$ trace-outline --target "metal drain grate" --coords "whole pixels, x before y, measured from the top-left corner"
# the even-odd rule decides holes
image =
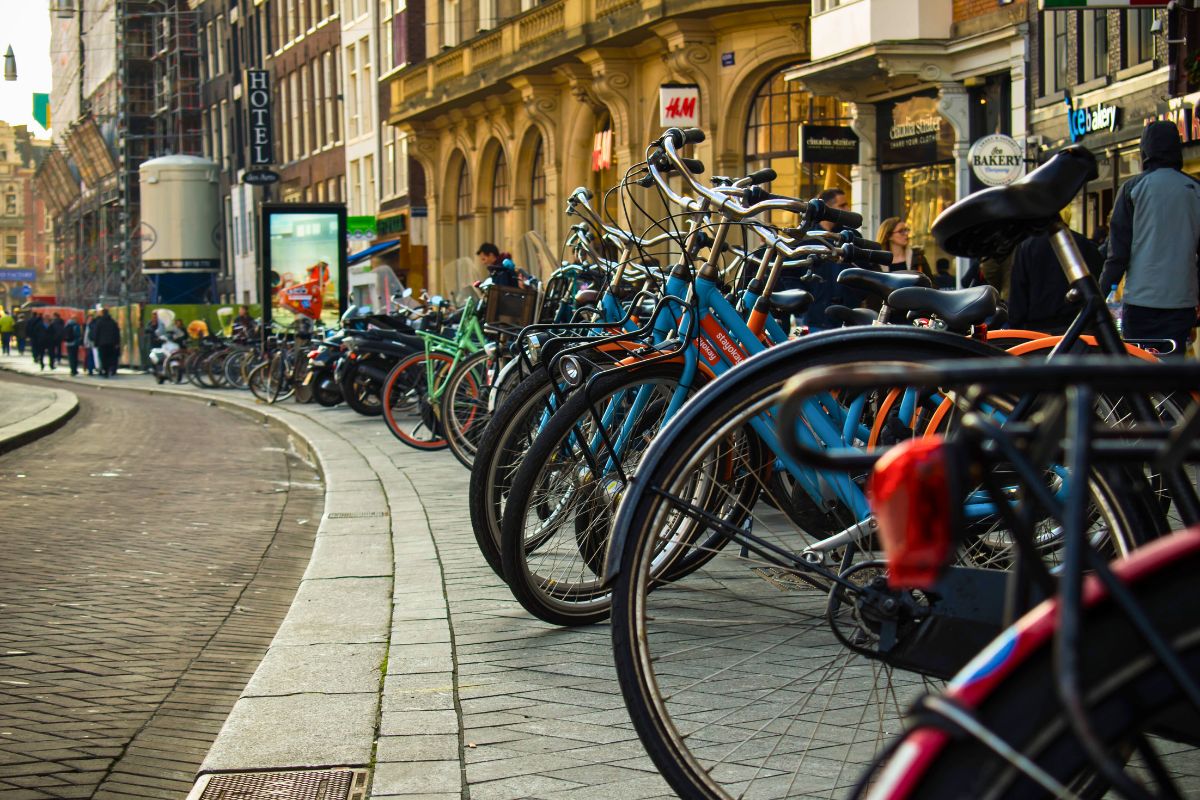
[[[385,517],[389,516],[389,512],[335,512],[327,515],[328,518],[333,519],[365,518],[380,517]]]
[[[367,769],[336,769],[203,775],[189,796],[189,800],[367,800]]]

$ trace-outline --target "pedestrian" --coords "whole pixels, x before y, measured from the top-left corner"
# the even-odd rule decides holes
[[[1055,253],[1049,235],[1044,233],[1027,238],[1015,250],[1012,261],[1008,317],[1009,327],[1028,329],[1049,334],[1064,334],[1079,312],[1079,303],[1070,303],[1067,299],[1070,286]],[[1071,231],[1072,236],[1078,245],[1093,278],[1100,276],[1104,261],[1096,244],[1077,232]],[[1068,221],[1064,212],[1064,222]]]
[[[250,342],[255,341],[258,337],[258,326],[255,318],[249,314],[247,306],[242,305],[238,307],[238,314],[232,322],[232,331],[234,339],[241,342]]]
[[[106,378],[116,376],[120,353],[120,330],[117,322],[111,317],[108,308],[101,308],[97,317],[93,340],[96,347],[99,351],[100,375]]]
[[[5,310],[0,313],[0,351],[4,356],[11,355],[11,339],[13,338],[16,321],[14,317]]]
[[[41,370],[45,370],[45,344],[47,328],[39,312],[32,312],[27,328],[27,336],[30,344],[33,361]]]
[[[62,356],[62,349],[64,338],[64,321],[58,312],[54,312],[47,327],[46,336],[46,351],[51,370],[55,369]]]
[[[934,284],[936,288],[949,290],[955,288],[955,280],[954,276],[950,274],[950,263],[949,259],[943,257],[936,260],[936,274],[934,278]]]
[[[76,377],[79,372],[79,354],[84,335],[82,327],[77,319],[72,316],[66,323],[64,327],[64,340],[71,377]]]
[[[96,326],[99,318],[98,307],[89,311],[89,319],[85,329],[85,340],[88,351],[89,376],[101,372],[101,363],[99,349],[95,341]]]
[[[504,258],[496,245],[485,241],[476,252],[480,265],[486,268],[495,286],[517,287],[519,282],[514,265],[510,258]]]
[[[1109,224],[1108,253],[1101,280],[1101,288],[1107,295],[1124,277],[1123,310],[1123,335],[1128,339],[1171,339],[1176,343],[1175,356],[1182,356],[1197,318],[1197,305],[1200,298],[1200,280],[1197,275],[1197,262],[1200,257],[1200,181],[1182,172],[1182,144],[1177,127],[1172,122],[1157,121],[1145,126],[1140,142],[1143,172],[1127,181],[1118,192]]]
[[[26,314],[20,312],[17,316],[16,323],[14,327],[14,334],[17,340],[18,355],[22,356],[24,355],[27,338],[28,319]]]
[[[921,270],[928,276],[930,271],[927,263],[920,249],[912,247],[910,243],[911,229],[908,223],[900,217],[889,217],[882,222],[877,235],[877,242],[891,252],[893,257],[892,264],[883,270],[887,272],[902,270]]]
[[[812,331],[838,327],[839,323],[828,318],[825,312],[830,305],[845,305],[854,308],[864,300],[860,293],[838,283],[837,278],[845,268],[856,266],[831,259],[816,258],[808,268],[786,268],[781,271],[776,287],[781,290],[804,289],[814,297],[804,315],[805,325]],[[831,188],[822,192],[818,197],[825,205],[838,210],[849,210],[850,206],[846,193],[840,188]],[[818,226],[827,231],[836,232],[852,230],[828,221],[821,221]],[[820,281],[806,283],[800,279],[810,270]],[[817,243],[809,239],[810,244]]]

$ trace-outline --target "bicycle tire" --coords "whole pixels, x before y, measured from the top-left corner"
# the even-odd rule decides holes
[[[508,360],[485,349],[472,354],[460,362],[458,366],[450,375],[442,394],[440,417],[445,438],[451,452],[460,463],[468,469],[472,468],[477,448],[477,443],[488,423],[494,408],[501,402],[503,393],[512,387],[494,383],[501,365]],[[472,384],[477,388],[472,394]]]
[[[1067,723],[1055,687],[1054,642],[1057,619],[1053,600],[1034,609],[998,638],[954,679],[947,698],[1063,785],[1088,784],[1089,794],[1103,791],[1074,732]],[[1166,726],[1198,735],[1196,710],[1181,718],[1179,711],[1190,705],[1147,646],[1144,638],[1104,592],[1084,610],[1080,635],[1080,684],[1093,732],[1110,752],[1129,754],[1133,738]],[[973,738],[949,736],[936,727],[918,722],[885,757],[874,763],[860,782],[860,792],[877,776],[879,797],[931,800],[968,797],[989,800],[1050,797],[1048,792]],[[1190,529],[1142,549],[1122,567],[1131,574],[1134,563],[1159,562],[1156,568],[1147,568],[1126,584],[1162,638],[1171,644],[1190,675],[1200,674],[1200,597],[1193,578],[1200,567],[1200,529]],[[1169,754],[1170,763],[1195,765],[1197,752],[1194,746]],[[1173,549],[1181,550],[1162,560],[1155,556]]]
[[[468,502],[473,532],[482,555],[497,577],[504,579],[500,553],[500,527],[505,503],[515,474],[536,433],[536,423],[544,411],[550,410],[551,382],[545,370],[537,369],[514,387],[493,413],[478,442],[468,492]]]
[[[613,414],[608,432],[613,438],[631,418],[633,427],[629,449],[620,455],[621,471],[630,476],[643,449],[636,448],[637,439],[648,440],[662,423],[662,415],[683,371],[681,362],[659,362],[601,374],[575,393],[556,411],[535,438],[514,477],[501,522],[500,554],[506,581],[518,602],[531,614],[551,624],[569,626],[592,624],[608,617],[611,594],[598,573],[607,544],[612,508],[620,491],[618,473],[597,475],[570,440],[581,435],[591,440],[594,434],[593,410],[605,414],[613,397],[620,403],[641,400],[647,404],[639,417],[629,417],[630,408]],[[606,443],[592,448],[591,457],[602,470],[610,456]]]
[[[258,401],[265,403],[269,402],[269,391],[266,382],[266,371],[270,362],[262,361],[253,367],[248,374],[247,379],[247,386]]]
[[[380,395],[378,390],[372,391],[373,382],[359,371],[356,366],[350,366],[344,373],[339,384],[343,398],[348,406],[358,414],[369,417],[380,416],[383,412],[382,403],[379,399]],[[375,402],[370,401],[371,397],[375,397]]]
[[[834,631],[866,635],[831,605],[828,584],[811,585],[793,574],[725,547],[719,559],[667,585],[657,578],[664,571],[660,516],[671,509],[664,495],[691,480],[690,465],[729,429],[738,429],[756,408],[769,408],[785,381],[804,368],[870,360],[914,361],[1005,354],[960,337],[924,335],[914,330],[870,332],[812,336],[779,347],[709,385],[653,443],[619,509],[610,562],[619,565],[613,587],[612,635],[618,678],[634,726],[658,770],[681,796],[711,798],[774,796],[798,780],[805,796],[836,796],[852,783],[857,771],[847,764],[880,749],[885,735],[897,732],[913,688],[929,680],[906,672],[900,684],[891,683],[891,668],[850,651]],[[1126,504],[1117,487],[1104,486],[1098,499],[1112,522],[1126,532],[1145,522],[1146,503]],[[790,717],[771,729],[783,731],[773,749],[758,739],[752,725],[739,729],[779,695]],[[803,540],[784,514],[755,513],[756,536],[772,536],[771,524],[782,531],[770,541],[793,551]],[[721,619],[696,620],[703,613],[688,607],[709,586],[719,587],[703,597],[723,610]],[[723,659],[740,662],[737,675],[760,692],[737,691],[736,681],[722,680]],[[713,760],[721,747],[748,753],[737,766]],[[867,720],[867,742],[845,737],[836,731]],[[865,560],[856,574],[865,582],[880,573]],[[769,645],[770,656],[744,652],[760,639]],[[770,660],[766,675],[752,674],[754,658]],[[684,651],[681,664],[659,650],[668,646]],[[705,735],[693,729],[706,714],[713,718]],[[764,776],[757,786],[738,784],[746,775]],[[849,674],[862,684],[841,685],[841,676]],[[728,710],[754,693],[758,701]],[[686,656],[691,649],[704,654],[703,660]],[[689,689],[671,685],[685,676]],[[720,721],[731,716],[740,722],[724,726]],[[795,740],[782,741],[789,731],[796,731]],[[834,674],[832,690],[822,681]]]
[[[437,362],[435,379],[440,377],[444,383],[454,365],[454,358],[446,353],[420,352],[401,360],[389,373],[380,392],[382,412],[389,431],[400,441],[413,448],[426,451],[436,451],[448,448],[440,416],[440,406],[429,397],[427,361]]]

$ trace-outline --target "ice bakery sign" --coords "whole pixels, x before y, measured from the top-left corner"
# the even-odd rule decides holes
[[[1076,108],[1069,96],[1065,101],[1068,109],[1067,118],[1070,142],[1076,142],[1088,135],[1106,131],[1110,132],[1115,131],[1119,123],[1120,111],[1118,107],[1101,102],[1089,107]]]

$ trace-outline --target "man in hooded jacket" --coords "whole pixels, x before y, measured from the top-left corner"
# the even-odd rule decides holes
[[[1182,172],[1182,145],[1175,123],[1157,120],[1146,127],[1140,141],[1143,172],[1127,181],[1118,194],[1111,217],[1107,260],[1101,278],[1101,289],[1107,293],[1125,276],[1123,333],[1126,339],[1174,339],[1178,356],[1182,354],[1196,320],[1200,291],[1200,181]]]

